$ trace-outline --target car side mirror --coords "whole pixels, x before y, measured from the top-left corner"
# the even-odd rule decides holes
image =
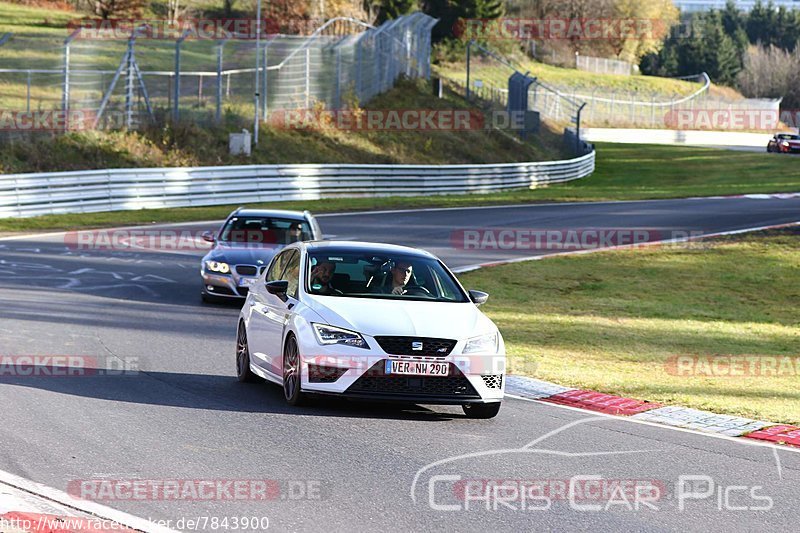
[[[212,231],[207,231],[202,233],[202,239],[207,242],[212,243],[216,242],[216,239]]]
[[[475,305],[479,306],[487,302],[490,294],[480,291],[474,290],[470,290],[469,293],[470,298]]]
[[[289,281],[285,280],[278,280],[276,281],[272,281],[266,282],[265,286],[267,290],[270,294],[278,295],[278,296],[287,294],[288,288]]]

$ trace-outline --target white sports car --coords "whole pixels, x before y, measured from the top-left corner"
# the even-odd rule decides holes
[[[249,292],[239,318],[236,355],[239,381],[267,380],[282,385],[287,403],[297,406],[308,393],[431,404],[461,404],[467,417],[492,418],[498,413],[505,388],[505,346],[497,327],[476,307],[486,301],[489,295],[478,291],[466,291],[441,260],[426,252],[399,246],[365,243],[320,241],[292,243],[276,255]]]

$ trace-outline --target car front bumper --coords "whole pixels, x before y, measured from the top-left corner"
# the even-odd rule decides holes
[[[203,284],[202,293],[206,295],[225,298],[237,299],[246,298],[249,292],[249,288],[258,278],[258,276],[243,276],[234,272],[226,275],[213,273],[202,269],[201,274]]]
[[[299,343],[302,356],[301,386],[303,391],[325,394],[331,394],[352,398],[434,404],[491,403],[501,401],[504,395],[506,359],[504,345],[496,354],[476,355],[460,355],[466,341],[459,341],[450,355],[443,357],[427,357],[392,355],[383,351],[374,339],[364,336],[370,346],[369,350],[338,345],[330,346],[321,346],[314,340]],[[385,365],[387,360],[449,363],[450,367],[448,377],[385,374]]]

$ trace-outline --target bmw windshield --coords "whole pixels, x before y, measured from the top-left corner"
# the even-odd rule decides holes
[[[332,251],[309,251],[307,266],[307,283],[306,290],[309,294],[330,296],[450,302],[464,303],[470,301],[453,277],[440,262],[432,258],[398,254],[374,254],[361,251],[344,252]]]
[[[228,220],[220,233],[219,242],[235,243],[258,244],[263,243],[284,245],[299,241],[310,240],[311,236],[311,230],[306,220],[264,216],[234,216]]]

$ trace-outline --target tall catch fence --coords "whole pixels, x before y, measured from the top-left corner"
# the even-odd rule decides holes
[[[8,34],[0,37],[0,111],[12,128],[0,126],[0,133],[122,127],[135,129],[161,116],[203,123],[217,123],[229,112],[248,117],[267,117],[272,111],[308,108],[317,105],[339,110],[350,98],[362,103],[393,87],[399,77],[430,78],[431,30],[438,20],[419,12],[393,19],[377,27],[350,18],[332,18],[308,36],[271,34],[251,20],[246,32],[230,32],[221,25],[212,32],[164,30],[146,22],[126,28],[88,27],[83,20],[74,30],[41,35]],[[53,113],[54,120],[26,127],[25,113]]]
[[[558,122],[574,122],[575,113],[580,106],[585,104],[581,117],[582,125],[600,127],[646,128],[669,129],[674,127],[674,117],[680,111],[703,112],[725,111],[730,114],[740,113],[754,116],[779,114],[781,99],[749,99],[729,97],[711,92],[711,81],[706,73],[679,79],[694,84],[687,95],[661,94],[650,91],[615,90],[606,88],[591,88],[545,83],[537,79],[531,90],[531,108],[541,112],[543,117]],[[470,92],[503,105],[507,102],[507,79],[513,71],[526,72],[525,68],[480,45],[473,45],[466,70],[460,78],[452,80],[462,86],[468,83]]]

